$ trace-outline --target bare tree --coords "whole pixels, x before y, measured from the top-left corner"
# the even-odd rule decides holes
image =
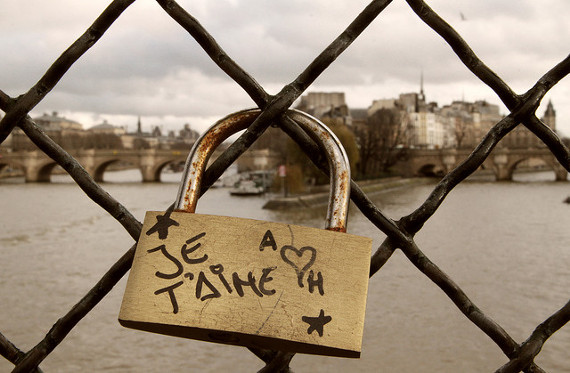
[[[469,146],[474,145],[475,141],[473,130],[473,126],[474,124],[472,118],[467,118],[464,116],[454,116],[449,118],[452,122],[450,123],[452,128],[455,141],[455,147],[460,148],[463,146]]]
[[[360,148],[360,161],[358,169],[362,177],[374,177],[387,174],[392,166],[399,160],[407,154],[410,137],[410,132],[406,113],[396,108],[390,109],[383,108],[376,111],[368,117],[365,125],[360,127],[357,132]]]

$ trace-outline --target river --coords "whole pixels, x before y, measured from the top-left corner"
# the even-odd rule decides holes
[[[452,277],[483,312],[501,324],[516,341],[524,341],[537,325],[566,303],[570,293],[570,205],[561,202],[570,194],[570,182],[553,182],[553,173],[519,175],[516,182],[468,181],[457,187],[415,238],[427,256]],[[94,203],[66,176],[53,176],[51,184],[25,184],[19,179],[0,182],[2,206],[0,240],[0,331],[22,350],[27,350],[40,341],[56,320],[67,312],[132,244],[132,240],[119,224]],[[361,359],[347,359],[296,354],[291,364],[294,372],[491,372],[508,361],[496,345],[460,313],[448,298],[398,251],[370,282]],[[121,327],[116,319],[127,279],[123,279],[112,291],[70,334],[40,366],[47,372],[252,372],[264,366],[259,359],[242,347],[226,346],[147,333]],[[163,174],[164,183],[142,184],[136,170],[107,173],[104,188],[141,220],[146,210],[162,210],[173,201],[178,187],[179,174]],[[212,189],[199,201],[198,212],[246,217],[320,227],[325,223],[323,209],[282,212],[263,210],[264,197],[231,197],[226,189]],[[425,200],[434,185],[422,185],[375,195],[374,199],[382,210],[395,219],[409,213]],[[570,326],[565,327],[548,340],[536,361],[548,372],[570,372]],[[373,251],[385,237],[352,206],[348,232],[373,238]],[[10,371],[12,365],[1,358],[0,372]]]

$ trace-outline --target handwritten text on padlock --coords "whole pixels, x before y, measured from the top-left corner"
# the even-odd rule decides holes
[[[161,253],[171,264],[164,266],[164,270],[157,270],[154,275],[160,279],[169,280],[180,278],[179,281],[159,289],[154,292],[156,296],[167,292],[172,306],[172,311],[175,315],[179,310],[177,295],[185,281],[190,281],[196,298],[202,301],[215,298],[220,298],[226,294],[235,294],[242,298],[245,294],[244,288],[249,287],[252,293],[259,297],[275,295],[276,289],[271,288],[272,272],[277,269],[277,265],[256,269],[249,270],[247,274],[227,271],[222,263],[210,264],[208,269],[195,271],[192,266],[198,264],[205,263],[209,259],[207,253],[203,252],[200,240],[206,236],[207,232],[201,232],[180,243],[178,250],[182,259],[181,261],[169,251],[165,244],[147,250],[148,253]],[[281,265],[285,264],[295,271],[298,287],[303,288],[306,279],[308,291],[312,293],[317,289],[320,295],[324,295],[324,280],[321,272],[315,273],[309,268],[316,262],[317,250],[310,246],[305,246],[298,249],[291,245],[283,245],[279,251],[282,262],[276,264]],[[278,247],[271,230],[267,230],[260,240],[259,248],[252,248],[261,251],[269,247],[276,252]],[[146,233],[149,235],[155,232],[159,232],[159,238],[167,238],[168,230],[160,232],[155,226]],[[171,225],[178,225],[171,219]],[[188,269],[183,265],[189,265]]]

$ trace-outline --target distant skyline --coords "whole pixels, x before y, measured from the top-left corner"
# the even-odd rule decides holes
[[[139,0],[129,7],[98,42],[75,64],[43,102],[31,112],[33,116],[55,111],[88,127],[107,121],[134,130],[139,116],[145,129],[159,125],[166,131],[181,128],[187,122],[200,133],[218,119],[234,111],[255,106],[245,92],[213,63],[197,43],[154,2]],[[468,71],[446,43],[416,16],[405,2],[394,0],[364,32],[317,80],[306,92],[344,92],[350,108],[366,108],[376,99],[397,97],[400,93],[419,92],[422,73],[427,101],[436,101],[440,106],[462,99],[469,101],[483,100],[500,105],[502,114],[508,113],[495,94]],[[369,2],[361,0],[346,1],[256,0],[181,0],[180,4],[214,36],[223,49],[270,93],[276,93],[295,78],[330,42],[335,39]],[[460,33],[479,57],[518,93],[524,93],[545,73],[568,55],[570,1],[565,0],[546,0],[539,2],[528,0],[481,1],[458,0],[453,2],[438,0],[426,2]],[[111,0],[72,2],[61,0],[3,0],[0,15],[0,89],[13,97],[23,94],[36,82],[55,59],[87,29]],[[570,136],[570,78],[566,77],[548,93],[536,115],[541,118],[549,100],[553,102],[557,115],[557,127],[563,135]]]

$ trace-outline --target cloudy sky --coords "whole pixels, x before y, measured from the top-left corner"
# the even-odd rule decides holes
[[[164,130],[181,128],[185,122],[201,132],[216,120],[234,111],[255,106],[247,94],[212,62],[191,37],[152,0],[138,0],[126,10],[101,39],[72,68],[42,103],[31,112],[34,117],[53,110],[88,127],[104,121],[135,129],[137,117],[141,116],[144,130],[160,124]],[[396,97],[399,93],[418,91],[422,71],[427,99],[444,105],[458,99],[473,101],[483,99],[500,105],[496,95],[468,71],[442,39],[416,16],[403,0],[395,0],[375,21],[307,91],[344,91],[350,108],[368,107],[374,99]],[[228,54],[247,71],[270,93],[276,93],[299,74],[356,16],[369,2],[361,0],[179,0],[180,4],[204,25]],[[436,0],[427,2],[458,31],[482,60],[497,73],[518,93],[526,91],[548,70],[568,55],[570,43],[570,0]],[[82,34],[111,0],[1,0],[0,19],[0,89],[14,97],[27,91],[64,50]],[[552,101],[557,112],[558,130],[570,137],[570,77],[549,92],[538,113],[541,117],[548,100]]]

